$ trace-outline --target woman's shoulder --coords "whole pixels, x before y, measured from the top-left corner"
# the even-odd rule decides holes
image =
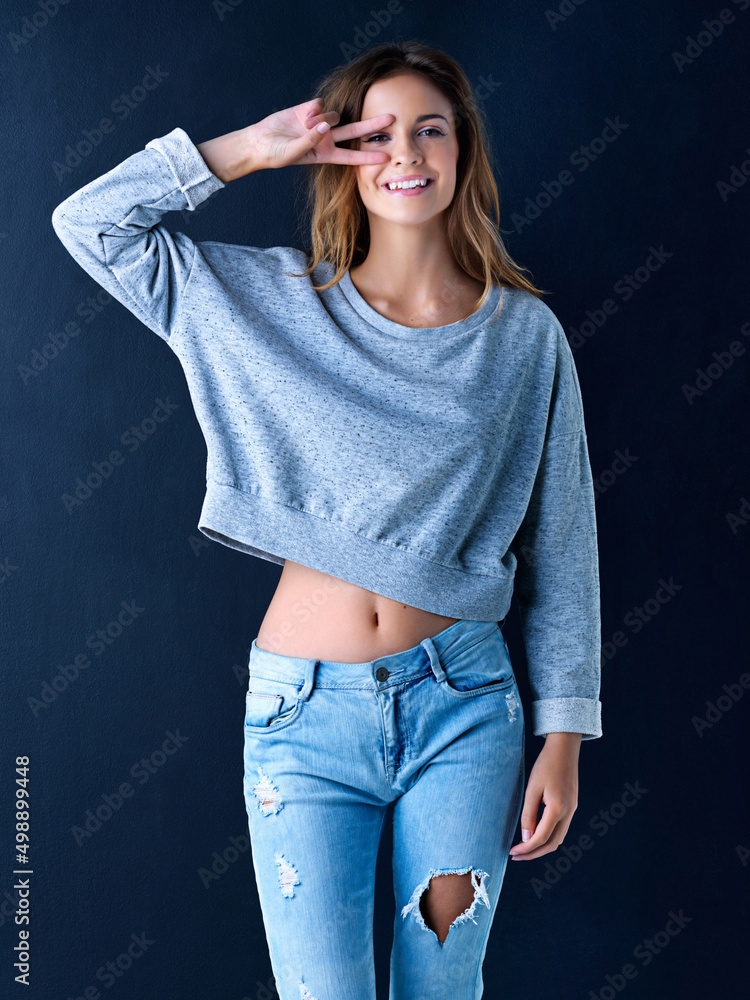
[[[502,306],[499,316],[505,316],[505,323],[515,329],[517,333],[529,346],[533,345],[549,351],[556,351],[560,345],[560,338],[565,339],[563,328],[555,312],[543,299],[523,288],[503,283],[501,287],[502,295]]]
[[[195,243],[196,247],[203,252],[204,257],[222,258],[255,259],[260,263],[273,267],[276,263],[285,264],[292,261],[296,264],[306,260],[306,252],[296,247],[283,245],[264,247],[246,244],[236,244],[225,242],[208,240]]]
[[[219,277],[240,273],[256,280],[273,280],[275,284],[295,280],[288,272],[299,274],[308,267],[308,258],[306,252],[297,247],[282,245],[264,247],[215,241],[202,241],[196,244],[196,250],[204,267]]]

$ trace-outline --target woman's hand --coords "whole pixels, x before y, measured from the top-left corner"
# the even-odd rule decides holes
[[[383,128],[392,123],[394,116],[389,113],[346,125],[335,126],[341,116],[336,111],[322,112],[322,99],[316,98],[276,112],[246,128],[246,137],[256,169],[277,168],[292,165],[312,163],[369,164],[384,163],[389,155],[378,150],[364,151],[336,147],[335,142],[356,138]],[[323,134],[317,129],[322,122],[328,126]]]
[[[545,743],[529,775],[521,818],[522,833],[529,830],[530,838],[510,849],[510,856],[515,860],[529,860],[554,851],[563,841],[578,804],[578,760],[582,733],[548,733]],[[537,826],[537,819],[540,802],[545,804],[541,819]]]

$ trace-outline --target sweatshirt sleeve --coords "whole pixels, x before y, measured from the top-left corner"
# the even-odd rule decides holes
[[[551,732],[579,732],[584,740],[601,737],[601,640],[600,589],[594,488],[588,453],[580,389],[572,354],[561,326],[555,321],[558,331],[557,366],[544,445],[525,518],[511,546],[517,558],[515,586],[532,695],[531,716],[533,735],[545,736]]]
[[[152,140],[112,169],[82,187],[57,206],[52,215],[53,228],[67,250],[91,277],[151,329],[169,343],[194,260],[196,244],[182,232],[172,233],[161,224],[161,218],[168,211],[193,210],[213,193],[226,186],[209,168],[198,150],[183,129],[175,128],[170,133]]]

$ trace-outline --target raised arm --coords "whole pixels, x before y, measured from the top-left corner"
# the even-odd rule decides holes
[[[170,339],[185,287],[189,279],[195,252],[194,242],[182,232],[171,233],[160,222],[167,211],[192,210],[225,184],[213,174],[184,130],[176,128],[166,135],[150,141],[144,148],[75,192],[55,208],[51,218],[54,230],[70,254],[92,278],[166,341]]]
[[[391,122],[391,114],[335,128],[338,112],[321,112],[321,101],[315,99],[277,112],[255,124],[197,144],[179,127],[149,143],[113,168],[76,191],[56,207],[52,215],[52,227],[68,251],[90,276],[166,341],[170,341],[194,261],[196,246],[187,234],[169,231],[160,221],[167,211],[191,211],[231,180],[260,169],[317,162],[376,163],[388,155],[377,151],[363,152],[336,147],[335,142],[353,138]]]

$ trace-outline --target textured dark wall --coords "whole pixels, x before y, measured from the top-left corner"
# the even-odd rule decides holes
[[[279,568],[207,541],[197,530],[207,456],[178,360],[159,339],[89,279],[56,239],[49,217],[64,197],[178,124],[201,142],[304,100],[324,70],[397,33],[443,47],[463,64],[492,122],[507,246],[542,288],[570,338],[582,388],[597,500],[602,586],[603,738],[582,745],[579,807],[562,848],[533,862],[509,865],[483,971],[488,998],[703,998],[738,986],[748,899],[747,725],[750,701],[745,612],[750,506],[748,451],[750,125],[747,112],[750,1],[691,2],[432,3],[106,2],[13,0],[3,7],[1,265],[3,462],[0,501],[1,674],[0,679],[0,993],[38,998],[116,997],[254,1000],[275,996],[249,850],[242,789],[242,730],[247,654],[280,574]],[[265,246],[295,243],[301,177],[298,169],[251,175],[233,184],[208,210],[164,220],[194,237]],[[13,983],[17,942],[14,786],[16,756],[29,756],[31,987]],[[62,498],[143,420],[147,432],[84,502],[68,510]],[[376,941],[382,997],[386,988],[392,903],[387,832],[378,873]],[[111,979],[96,973],[126,951],[133,938],[145,936],[145,952]],[[505,630],[528,699],[515,604]],[[89,151],[79,145],[105,116],[114,124]],[[160,401],[171,401],[171,417],[152,428],[147,419]],[[543,744],[529,734],[528,768]],[[116,800],[124,781],[133,795]]]

